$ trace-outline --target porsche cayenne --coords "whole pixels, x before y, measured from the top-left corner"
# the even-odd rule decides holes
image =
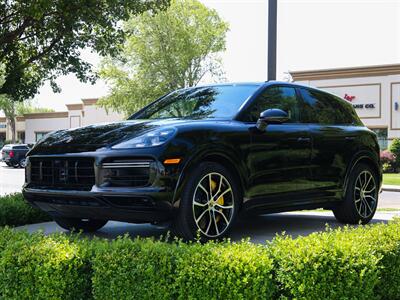
[[[375,134],[363,125],[350,103],[334,95],[306,86],[271,81],[262,83],[226,84],[187,88],[171,92],[135,113],[126,121],[58,131],[49,134],[39,141],[28,154],[24,195],[31,204],[48,213],[62,228],[89,231],[98,230],[110,220],[138,223],[152,223],[169,222],[174,232],[185,239],[193,239],[199,233],[204,240],[223,237],[232,226],[240,213],[253,213],[260,214],[307,209],[323,208],[333,210],[335,217],[341,222],[353,224],[370,222],[376,210],[382,178],[379,156],[379,148]]]

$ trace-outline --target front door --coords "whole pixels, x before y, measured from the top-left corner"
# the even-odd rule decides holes
[[[300,123],[300,108],[296,90],[289,86],[270,86],[253,102],[244,118],[248,122],[256,122],[261,112],[271,108],[281,109],[288,113],[290,120],[283,124],[269,124],[263,132],[254,127],[250,130],[251,142],[248,161],[250,172],[249,184],[247,197],[251,200],[247,204],[254,207],[263,206],[284,206],[303,199],[312,184],[310,167],[311,147],[311,140],[308,125]]]

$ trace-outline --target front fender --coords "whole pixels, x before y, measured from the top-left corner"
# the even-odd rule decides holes
[[[248,184],[245,178],[248,178],[248,170],[243,162],[242,154],[240,153],[232,147],[228,147],[225,145],[203,145],[186,160],[185,164],[182,168],[174,191],[173,202],[174,207],[179,207],[179,202],[182,191],[189,178],[190,171],[203,161],[212,161],[223,164],[229,169],[235,172],[235,176],[238,177],[242,192]]]

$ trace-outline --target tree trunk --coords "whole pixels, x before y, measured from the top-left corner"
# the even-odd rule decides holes
[[[16,142],[16,122],[14,117],[7,117],[7,122],[11,132],[11,143],[15,144]]]

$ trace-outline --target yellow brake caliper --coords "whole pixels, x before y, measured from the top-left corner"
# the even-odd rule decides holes
[[[221,196],[215,201],[220,205],[224,205],[224,200],[223,196]],[[211,188],[213,192],[216,189],[217,185],[217,183],[216,182],[212,180],[211,183]],[[216,220],[218,223],[221,217],[219,214],[216,216]],[[222,210],[221,208],[219,210],[222,214]]]

